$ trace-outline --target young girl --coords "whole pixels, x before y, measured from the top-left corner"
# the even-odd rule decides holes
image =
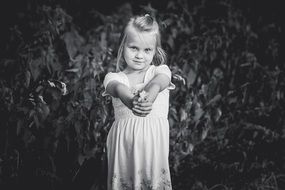
[[[158,23],[148,14],[144,16],[137,16],[130,19],[124,31],[118,53],[117,70],[116,74],[111,72],[106,75],[104,81],[105,91],[104,95],[111,94],[114,110],[115,120],[109,132],[107,139],[108,175],[108,190],[119,190],[123,189],[136,190],[168,190],[172,189],[171,184],[168,159],[169,145],[169,129],[168,118],[169,96],[169,90],[175,87],[171,82],[171,72],[165,63],[166,59],[165,53],[162,49]],[[120,71],[121,67],[124,70]]]

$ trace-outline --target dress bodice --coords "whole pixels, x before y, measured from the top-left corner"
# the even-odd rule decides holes
[[[110,78],[112,78],[119,81],[127,86],[133,91],[135,91],[143,89],[146,84],[158,73],[164,73],[168,75],[171,79],[171,74],[169,68],[165,65],[161,66],[157,66],[151,65],[149,69],[146,71],[143,83],[138,84],[134,86],[130,86],[130,83],[128,78],[126,74],[122,72],[115,73],[111,73],[112,76],[105,80],[104,82],[106,88],[107,84],[106,83],[111,80]],[[169,87],[160,92],[157,97],[152,106],[152,111],[145,117],[162,117],[167,118],[168,116],[169,104],[169,90],[175,88],[174,84],[170,83]],[[122,101],[118,98],[112,97],[112,103],[114,108],[115,120],[127,118],[129,118],[140,117],[135,115],[134,115],[130,109],[124,105]]]
[[[152,106],[152,111],[145,117],[162,117],[167,118],[168,114],[169,105],[168,101],[169,97],[169,92],[166,88],[165,90],[159,93],[157,97]],[[112,97],[112,103],[114,108],[115,120],[120,119],[127,118],[140,117],[135,115],[134,115],[130,109],[124,105],[120,99]]]

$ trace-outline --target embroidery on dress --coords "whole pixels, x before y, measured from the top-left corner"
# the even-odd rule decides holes
[[[122,178],[118,178],[116,174],[113,175],[111,183],[112,183],[112,189],[121,190],[170,190],[172,189],[170,180],[168,177],[168,171],[165,169],[161,169],[160,179],[153,184],[151,179],[149,179],[143,178],[139,184],[140,185],[138,185],[134,187],[133,179],[131,177],[129,180]],[[141,175],[142,172],[141,171],[137,171],[138,175]]]

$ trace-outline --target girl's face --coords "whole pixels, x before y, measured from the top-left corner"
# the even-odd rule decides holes
[[[125,60],[127,64],[127,70],[135,71],[144,70],[148,68],[152,61],[155,54],[156,48],[156,38],[154,34],[149,32],[138,32],[134,30],[136,29],[131,29],[128,34],[126,40],[124,47],[123,55]]]

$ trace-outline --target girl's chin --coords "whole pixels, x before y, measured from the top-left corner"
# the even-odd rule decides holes
[[[144,63],[141,63],[137,64],[132,64],[131,66],[127,66],[127,69],[130,70],[139,71],[143,70],[148,69],[150,65],[145,65]]]
[[[128,67],[133,70],[143,70],[147,67],[146,66],[138,65],[132,67]]]

